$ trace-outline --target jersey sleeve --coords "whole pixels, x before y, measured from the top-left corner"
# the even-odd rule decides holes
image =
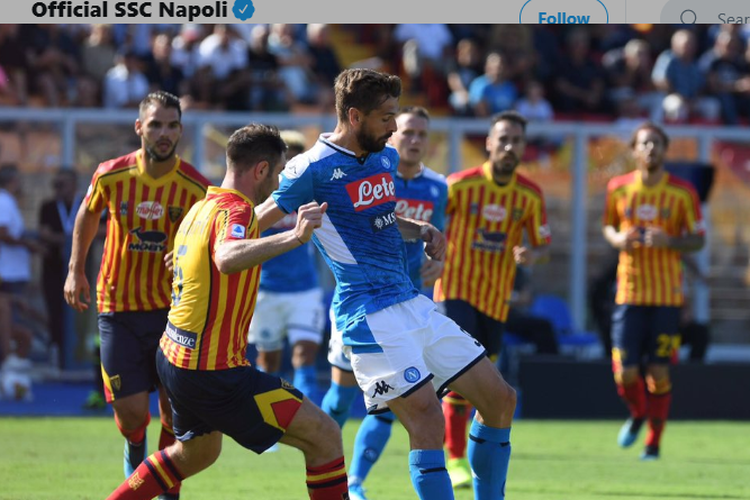
[[[551,232],[548,225],[544,197],[540,194],[536,201],[534,202],[533,207],[525,225],[529,239],[530,244],[535,247],[547,245],[551,243]]]
[[[312,172],[309,168],[309,164],[306,160],[300,161],[291,160],[286,166],[280,175],[279,188],[271,196],[281,210],[288,214],[295,212],[300,206],[313,201],[314,196]]]
[[[687,234],[705,234],[705,227],[700,202],[696,191],[691,188],[688,195],[685,197],[683,218],[684,224],[684,229]]]
[[[214,221],[213,243],[211,247],[211,254],[214,255],[217,248],[222,244],[229,241],[251,239],[258,237],[258,226],[254,211],[250,205],[240,204],[217,211]]]
[[[101,213],[108,201],[103,180],[102,178],[103,168],[100,166],[94,174],[83,202],[89,212]]]
[[[617,209],[617,198],[614,186],[610,183],[607,189],[604,214],[603,215],[603,226],[611,226],[618,229],[621,221]]]

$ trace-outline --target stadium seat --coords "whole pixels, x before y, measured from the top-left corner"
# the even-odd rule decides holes
[[[553,324],[561,354],[573,354],[578,358],[590,359],[600,357],[602,349],[599,336],[595,333],[576,330],[570,310],[566,302],[562,299],[553,295],[537,295],[530,309],[531,314],[548,319]]]

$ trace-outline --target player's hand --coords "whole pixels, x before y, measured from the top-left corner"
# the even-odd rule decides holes
[[[66,302],[75,310],[79,312],[83,312],[89,308],[89,304],[91,300],[88,280],[83,272],[69,272],[64,285],[64,297]],[[82,294],[84,300],[80,300]]]
[[[632,227],[625,231],[618,232],[617,242],[616,247],[622,250],[629,251],[643,243],[641,229],[636,227]]]
[[[667,248],[670,243],[670,237],[663,229],[659,227],[654,226],[646,228],[644,235],[644,242],[645,246],[649,247],[658,248]]]
[[[432,286],[441,275],[445,264],[441,261],[432,259],[426,259],[420,270],[420,276],[424,286],[428,287]]]
[[[512,249],[515,262],[519,265],[526,265],[530,266],[534,263],[536,259],[533,251],[525,246],[520,246],[516,245]]]
[[[425,248],[425,253],[431,258],[435,260],[442,261],[444,260],[446,249],[446,237],[436,228],[428,223],[420,227],[420,238],[426,243]]]
[[[313,202],[300,206],[297,211],[297,223],[294,231],[296,236],[301,242],[306,243],[312,238],[313,232],[317,228],[321,227],[323,218],[328,206],[327,201],[320,205],[316,202]]]
[[[163,260],[167,270],[169,273],[173,273],[174,266],[173,257],[174,251],[170,251],[164,256]]]

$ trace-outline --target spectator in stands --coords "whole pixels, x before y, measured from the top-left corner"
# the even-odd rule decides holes
[[[697,41],[694,33],[687,30],[678,30],[671,37],[671,48],[661,53],[657,59],[652,74],[652,79],[657,89],[667,94],[662,103],[666,120],[674,122],[684,122],[691,118],[697,116],[710,121],[716,121],[719,117],[720,109],[717,99],[703,96],[706,86],[706,79],[696,62]]]
[[[269,35],[269,51],[276,56],[280,66],[278,72],[281,79],[284,83],[295,103],[313,104],[317,96],[311,85],[312,77],[311,69],[313,64],[313,59],[306,46],[296,39],[294,35],[294,26],[289,24],[274,24]]]
[[[154,37],[152,45],[152,58],[147,66],[146,75],[150,85],[150,91],[154,92],[158,90],[162,90],[178,96],[182,96],[186,95],[188,86],[181,69],[172,62],[172,38],[167,34],[162,33]]]
[[[4,86],[4,92],[7,99],[6,103],[12,105],[25,105],[28,97],[27,92],[27,76],[25,54],[25,46],[20,34],[20,25],[14,24],[0,24],[0,66],[5,74],[6,78]]]
[[[277,57],[269,51],[269,30],[267,26],[260,24],[254,27],[251,32],[248,54],[248,63],[250,72],[251,84],[250,105],[252,110],[269,111],[288,111],[293,98],[289,94],[278,73],[280,65]]]
[[[70,311],[66,310],[63,294],[63,290],[72,243],[72,233],[76,217],[82,198],[77,192],[77,174],[73,168],[63,168],[58,171],[53,180],[54,197],[43,202],[39,214],[39,227],[40,239],[46,248],[42,266],[42,280],[50,337],[50,344],[55,346],[58,354],[57,366],[64,367],[64,338],[66,322],[65,317]]]
[[[445,61],[452,57],[453,35],[445,24],[399,24],[393,32],[393,38],[401,52],[403,68],[410,81],[410,90],[430,92],[429,84],[442,84],[445,77],[446,66]]]
[[[330,38],[330,28],[325,24],[309,24],[307,27],[307,34],[308,50],[313,60],[311,70],[314,83],[317,88],[318,98],[319,104],[323,112],[333,111],[334,100],[333,85],[336,77],[342,69],[335,51],[334,50]]]
[[[588,32],[582,28],[575,28],[566,36],[566,52],[560,59],[556,73],[555,86],[556,92],[555,109],[564,113],[573,113],[577,114],[581,112],[598,113],[604,110],[604,97],[605,84],[604,79],[599,69],[592,60],[590,52],[590,42]]]
[[[180,69],[186,78],[192,78],[198,69],[199,63],[199,50],[200,44],[205,37],[204,29],[202,25],[194,24],[187,24],[182,26],[180,32],[176,35],[172,41],[172,47],[171,62]]]
[[[474,79],[469,88],[469,99],[475,116],[487,116],[508,110],[513,109],[517,96],[516,86],[506,77],[506,58],[498,52],[492,52],[486,57],[484,74]]]
[[[200,44],[198,52],[199,56],[199,67],[197,75],[199,84],[199,101],[208,102],[219,109],[234,110],[249,110],[249,101],[247,89],[249,81],[247,45],[229,25],[216,24],[212,34],[205,38]]]
[[[507,78],[522,86],[533,77],[533,71],[536,60],[536,53],[534,49],[533,30],[530,26],[517,24],[494,24],[490,29],[487,47],[490,51],[500,52],[506,56],[506,68]]]
[[[61,25],[53,24],[42,24],[33,26],[29,35],[31,43],[26,47],[26,61],[30,70],[30,82],[32,91],[42,96],[47,106],[56,107],[70,104],[75,106],[77,97],[76,80],[80,71],[80,57],[79,48]]]
[[[553,120],[554,116],[554,112],[551,105],[544,95],[544,86],[539,82],[535,80],[529,82],[526,87],[525,96],[517,101],[516,107],[517,111],[524,116],[531,122],[548,122]]]
[[[13,320],[13,309],[24,305],[23,301],[11,295],[0,290],[0,378],[4,373],[26,371],[32,366],[31,362],[28,358],[32,342],[32,332],[27,328],[19,324]]]
[[[91,32],[82,45],[81,49],[82,69],[79,81],[79,88],[82,105],[91,105],[100,106],[103,98],[102,84],[108,72],[113,66],[117,53],[114,43],[111,26],[99,24],[91,26]]]
[[[474,39],[466,38],[459,41],[456,48],[456,57],[449,60],[448,67],[447,83],[450,91],[449,99],[449,103],[456,115],[463,116],[472,116],[473,110],[469,101],[469,89],[471,82],[483,73],[482,62],[481,60],[482,56],[478,42]]]
[[[707,77],[707,86],[710,93],[718,98],[721,105],[721,115],[724,123],[736,126],[741,115],[747,116],[750,109],[750,80],[744,72],[743,43],[740,37],[735,33],[727,31],[721,31],[718,35],[711,50],[702,56],[699,62],[702,71]]]
[[[612,49],[604,54],[602,61],[608,87],[607,96],[616,111],[622,116],[620,109],[624,101],[635,99],[639,108],[638,115],[643,111],[659,108],[662,96],[656,92],[651,77],[653,66],[649,43],[644,40],[635,38],[627,42],[624,47]],[[659,115],[651,118],[658,119]],[[625,106],[631,106],[629,102]]]
[[[134,108],[149,93],[149,85],[142,69],[142,62],[135,52],[129,50],[116,56],[116,65],[107,72],[103,84],[103,106],[110,109],[123,108]]]
[[[27,365],[28,361],[23,363],[18,359],[27,356],[30,344],[30,334],[23,332],[23,328],[17,324],[17,315],[23,308],[24,294],[31,277],[31,253],[41,252],[42,248],[36,241],[25,234],[25,223],[19,207],[19,199],[21,195],[21,180],[18,168],[14,165],[3,165],[0,169],[0,292],[13,302],[10,319],[4,321],[3,343],[7,342],[8,333],[17,340],[17,357],[11,357],[11,364],[18,368]],[[0,345],[4,351],[2,355],[8,357],[12,355],[8,345]]]

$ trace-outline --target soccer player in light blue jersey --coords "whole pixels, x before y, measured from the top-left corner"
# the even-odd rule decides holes
[[[333,302],[335,321],[359,387],[363,390],[368,413],[376,414],[391,410],[400,419],[410,437],[409,471],[419,499],[449,500],[454,498],[443,451],[444,423],[438,395],[449,389],[462,393],[478,410],[471,431],[473,440],[468,454],[474,475],[476,500],[503,499],[510,453],[510,426],[517,396],[485,354],[481,344],[436,310],[435,304],[417,290],[409,278],[404,240],[422,239],[428,257],[442,261],[446,250],[446,239],[432,224],[396,215],[396,173],[399,157],[395,148],[385,146],[397,128],[401,82],[398,77],[366,69],[348,69],[336,77],[335,90],[338,124],[333,133],[323,134],[311,149],[288,162],[282,174],[279,189],[257,209],[259,225],[262,231],[307,202],[327,203],[321,226],[315,230],[313,240],[335,276],[336,286]]]
[[[394,181],[396,186],[396,215],[431,223],[442,232],[447,199],[447,186],[445,177],[424,166],[422,161],[427,152],[430,114],[423,107],[402,107],[396,116],[397,130],[389,140],[399,153],[399,161]],[[356,435],[349,475],[350,479],[350,496],[352,500],[366,500],[363,484],[370,470],[379,457],[390,437],[394,416],[391,411],[377,415],[366,415]],[[352,401],[359,392],[349,359],[343,353],[341,338],[334,329],[329,347],[329,361],[332,366],[332,382],[323,402],[323,409],[342,425],[349,416]],[[415,287],[431,298],[433,285],[443,268],[442,262],[427,258],[424,251],[424,242],[420,239],[405,241],[409,275]]]
[[[323,293],[318,282],[318,277],[312,245],[306,244],[266,261],[262,267],[256,309],[249,328],[248,342],[253,343],[258,351],[257,365],[263,372],[279,375],[285,336],[292,349],[292,365],[294,370],[293,385],[314,402],[320,402],[315,366],[316,356],[321,343],[324,323]],[[281,137],[287,145],[287,157],[292,158],[305,150],[305,138],[300,132],[291,130],[281,131]],[[262,233],[262,237],[268,236],[292,229],[296,224],[296,214],[290,214]]]

